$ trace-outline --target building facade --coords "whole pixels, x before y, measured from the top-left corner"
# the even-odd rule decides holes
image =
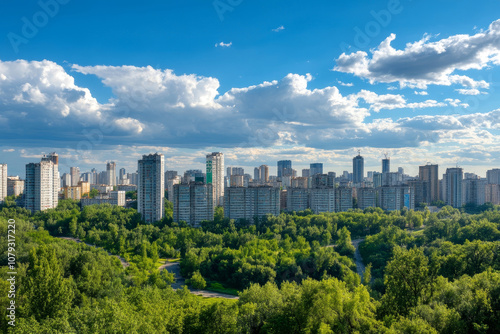
[[[138,161],[138,169],[139,173],[138,180],[138,193],[137,197],[138,205],[138,211],[141,215],[143,220],[149,223],[161,220],[164,216],[164,158],[163,154],[157,154],[143,155],[142,159]]]
[[[376,192],[374,188],[358,188],[357,191],[357,206],[358,208],[363,210],[370,207],[376,207],[377,203],[377,199]]]
[[[71,183],[70,185],[64,185],[67,186],[77,186],[79,181],[80,181],[80,171],[79,167],[70,167]]]
[[[427,182],[428,186],[424,195],[423,201],[429,204],[435,201],[439,200],[440,196],[438,170],[438,165],[428,164],[424,166],[419,166],[419,176],[420,180]]]
[[[7,164],[0,164],[0,202],[3,202],[6,196],[8,196],[8,188],[7,184],[8,174],[8,168]]]
[[[212,184],[214,206],[223,206],[224,200],[224,157],[223,153],[219,152],[213,152],[213,153],[206,155],[206,184]]]
[[[447,168],[445,176],[446,196],[446,201],[445,199],[446,204],[451,206],[455,208],[460,208],[463,204],[462,200],[463,200],[462,186],[463,176],[463,168]]]
[[[86,206],[93,205],[107,204],[111,205],[124,207],[126,203],[126,196],[125,191],[112,191],[106,194],[101,194],[94,198],[82,198],[80,202],[82,207],[82,208]]]
[[[323,174],[323,163],[311,163],[310,166],[309,172],[309,176],[313,176],[316,174]]]
[[[388,158],[382,159],[382,173],[389,173],[390,171],[390,158],[386,157]]]
[[[211,221],[214,219],[213,191],[213,184],[205,184],[202,182],[192,182],[188,184],[184,183],[180,184],[175,184],[173,187],[173,216],[174,222],[184,221],[193,226],[198,226],[201,222],[206,220]]]
[[[24,193],[24,180],[22,180],[17,176],[7,177],[7,196],[16,196],[16,197]]]
[[[114,162],[110,162],[106,164],[107,180],[106,184],[110,185],[111,186],[116,186],[116,163]]]
[[[270,214],[275,216],[280,214],[280,190],[281,189],[269,186],[260,186],[256,187],[230,187],[226,188],[224,204],[224,213],[225,217],[236,220],[241,219],[252,220],[256,217],[261,217]]]
[[[58,156],[55,152],[50,154],[43,156],[40,163],[30,163],[26,165],[26,175],[24,197],[24,206],[33,213],[37,211],[43,211],[49,209],[56,208],[58,204],[58,194],[60,187],[60,178],[58,168]]]
[[[290,160],[281,160],[277,162],[277,177],[290,176],[292,175],[286,175],[285,173],[285,169],[287,169],[291,170],[292,168],[292,161]]]
[[[354,157],[353,160],[353,183],[355,184],[359,184],[363,182],[364,174],[364,159],[358,152],[358,156]]]

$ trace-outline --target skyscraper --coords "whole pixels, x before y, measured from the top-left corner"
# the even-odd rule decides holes
[[[487,171],[487,180],[488,184],[500,184],[500,169],[493,169]]]
[[[259,167],[260,181],[263,183],[265,183],[269,181],[269,167],[266,165],[262,165]]]
[[[71,182],[71,186],[77,186],[80,179],[80,171],[79,167],[70,167]]]
[[[255,183],[256,182],[260,181],[260,169],[257,167],[255,167],[254,170],[254,175],[253,179]]]
[[[116,163],[114,162],[110,162],[106,164],[107,174],[107,184],[111,186],[116,186]]]
[[[310,166],[310,175],[308,176],[313,176],[316,174],[323,174],[323,163],[311,163]]]
[[[64,173],[61,178],[62,183],[61,186],[64,187],[72,186],[72,178],[71,174],[65,173]]]
[[[278,177],[289,176],[284,173],[285,168],[292,169],[292,161],[290,160],[282,160],[277,162],[277,175]]]
[[[212,184],[214,206],[223,206],[224,198],[224,157],[223,153],[219,152],[213,152],[213,153],[206,155],[206,184]]]
[[[161,154],[155,153],[157,154],[143,155],[143,159],[138,161],[138,193],[137,197],[138,201],[138,212],[141,213],[143,220],[149,223],[161,220],[164,216],[164,156]]]
[[[358,152],[358,156],[354,157],[353,160],[353,183],[356,184],[363,182],[364,174],[364,158],[361,156],[359,150]]]
[[[3,202],[5,198],[7,195],[7,164],[0,164],[0,202]]]
[[[125,170],[125,168],[121,168],[119,171],[119,180],[122,180],[127,178],[126,168]]]
[[[438,165],[428,164],[424,166],[419,166],[419,179],[427,182],[427,188],[424,194],[423,198],[424,202],[429,204],[435,201],[439,200],[439,188],[438,169]]]
[[[462,168],[447,168],[445,176],[446,184],[446,204],[451,206],[455,208],[460,208],[462,205],[462,190],[463,172]]]
[[[386,173],[390,172],[390,159],[386,154],[386,158],[384,159],[382,159],[382,173]]]
[[[58,203],[58,194],[60,187],[60,180],[58,168],[58,156],[55,152],[48,155],[44,155],[42,158],[40,163],[30,163],[26,165],[25,196],[25,208],[32,212],[41,211],[57,207]]]

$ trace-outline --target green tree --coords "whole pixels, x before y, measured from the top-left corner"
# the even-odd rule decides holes
[[[55,253],[55,249],[42,244],[41,246],[32,250],[29,257],[29,265],[26,278],[26,290],[24,294],[26,298],[27,308],[27,314],[34,316],[37,321],[49,317],[56,317],[65,313],[71,306],[74,295],[72,278],[64,278],[63,273]]]
[[[412,308],[416,307],[419,303],[428,299],[432,294],[437,275],[437,270],[433,266],[429,266],[429,261],[420,248],[413,248],[409,250],[396,246],[392,260],[387,264],[384,282],[386,289],[386,293],[382,299],[382,312],[386,314],[390,314],[407,316]]]
[[[96,188],[92,189],[91,189],[89,193],[89,197],[92,198],[94,198],[99,195],[99,193],[98,189],[94,189]]]
[[[352,245],[351,238],[351,234],[349,230],[344,226],[341,230],[338,231],[338,236],[339,238],[337,244],[337,250],[339,254],[349,256],[353,256],[355,251],[355,247]]]
[[[191,286],[196,289],[204,289],[206,286],[206,282],[202,275],[201,275],[199,271],[195,271],[197,272],[194,272],[191,278],[187,280],[186,279],[186,284],[187,284]]]

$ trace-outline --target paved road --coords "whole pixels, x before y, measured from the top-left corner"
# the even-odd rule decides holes
[[[177,289],[181,289],[184,284],[185,286],[185,279],[181,276],[180,269],[180,262],[168,262],[159,267],[159,271],[165,269],[174,274],[175,279],[175,283],[172,284],[172,288]],[[239,297],[233,295],[216,292],[205,290],[189,289],[192,294],[199,295],[205,297],[218,298],[235,299],[239,299]]]

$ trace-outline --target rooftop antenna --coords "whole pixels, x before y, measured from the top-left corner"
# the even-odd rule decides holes
[[[388,154],[388,152],[386,152],[384,153],[385,159],[389,159]]]
[[[360,156],[360,149],[358,149],[358,156]]]

